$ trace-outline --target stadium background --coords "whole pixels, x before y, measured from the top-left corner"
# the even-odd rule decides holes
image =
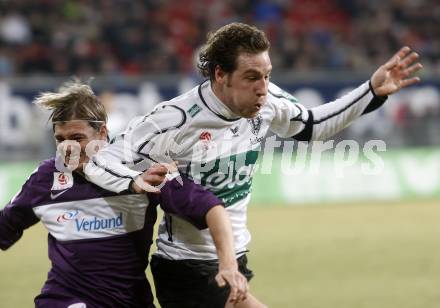
[[[420,53],[424,67],[421,84],[394,95],[380,111],[363,118],[334,139],[335,148],[346,140],[357,140],[360,151],[370,140],[383,140],[387,151],[377,151],[384,163],[384,169],[373,175],[362,173],[362,154],[359,161],[350,161],[348,152],[357,149],[346,147],[346,155],[331,150],[324,153],[318,170],[303,169],[301,173],[283,172],[283,155],[277,151],[274,155],[272,173],[259,172],[254,181],[253,203],[250,209],[249,223],[253,236],[250,254],[250,265],[257,274],[251,285],[253,292],[271,307],[438,307],[440,300],[440,250],[438,246],[440,231],[440,120],[440,8],[437,1],[394,0],[390,1],[335,0],[255,1],[166,1],[88,1],[1,1],[0,25],[0,206],[6,204],[40,161],[53,153],[54,147],[46,114],[30,104],[37,92],[54,89],[74,75],[86,80],[93,77],[91,84],[108,107],[111,133],[116,134],[132,116],[150,111],[157,102],[170,98],[201,82],[194,69],[194,55],[208,32],[228,22],[241,21],[254,24],[265,30],[272,43],[271,56],[274,67],[273,80],[309,107],[329,101],[368,78],[372,72],[401,46],[408,45]],[[0,252],[0,307],[32,307],[32,301],[45,279],[48,267],[45,230],[39,225],[26,232],[22,240],[6,252]],[[296,143],[290,161],[295,165]]]

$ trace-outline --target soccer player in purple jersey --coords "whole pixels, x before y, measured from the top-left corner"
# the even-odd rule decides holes
[[[245,299],[248,287],[245,277],[238,271],[230,222],[220,199],[176,172],[170,177],[169,166],[157,164],[145,171],[136,182],[131,181],[126,190],[118,194],[105,190],[83,178],[82,167],[88,160],[89,148],[107,140],[106,115],[104,108],[88,85],[72,83],[66,85],[56,93],[44,93],[37,98],[36,103],[52,111],[51,116],[55,138],[58,145],[57,157],[42,162],[26,181],[21,190],[0,213],[0,249],[7,249],[20,239],[24,230],[40,221],[44,224],[48,231],[48,250],[52,266],[41,292],[35,299],[35,307],[89,307],[154,307],[152,294],[145,273],[157,215],[156,207],[159,203],[164,211],[178,215],[200,229],[209,227],[217,248],[220,265],[216,281],[219,286],[230,285],[232,302],[239,302]],[[139,194],[140,186],[151,187],[164,183],[159,193]]]

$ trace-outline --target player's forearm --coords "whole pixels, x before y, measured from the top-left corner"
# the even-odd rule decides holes
[[[13,215],[11,207],[4,207],[6,208],[0,211],[0,250],[5,250],[12,246],[16,242],[20,239],[26,226],[27,225],[23,225],[24,222],[28,222],[30,220],[25,217],[21,217],[21,215]],[[30,221],[28,225],[31,225]]]
[[[4,221],[3,222],[2,213],[0,210],[0,250],[5,250],[9,248],[11,246],[17,241],[18,241],[22,234],[22,232],[18,232],[13,229],[11,225]]]
[[[85,165],[84,170],[87,180],[107,190],[112,191],[118,193],[129,189],[130,182],[140,173],[133,174],[131,177],[130,174],[131,170],[127,168],[126,172],[122,173],[120,169],[118,173],[114,172],[114,168],[108,166],[100,165],[96,165],[92,160],[89,163]]]
[[[137,171],[132,170],[121,162],[123,158],[120,150],[116,147],[111,149],[107,147],[103,149],[90,159],[90,161],[85,165],[84,170],[87,179],[91,182],[107,190],[119,193],[128,189],[131,181],[135,179],[141,173]]]
[[[237,268],[237,263],[235,253],[234,243],[231,223],[228,214],[223,206],[219,205],[214,207],[207,213],[206,218],[208,226],[216,248],[219,261],[219,265],[220,269],[225,268]]]
[[[323,140],[334,135],[346,127],[362,115],[377,108],[382,105],[386,98],[375,96],[368,82],[365,83],[338,99],[332,102],[311,109],[312,117],[306,125],[313,125],[312,131],[311,140]]]

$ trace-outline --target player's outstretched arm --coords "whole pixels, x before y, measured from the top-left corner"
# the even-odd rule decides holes
[[[420,78],[412,75],[417,72],[423,67],[419,61],[418,63],[419,55],[408,47],[406,46],[402,48],[395,54],[384,64],[378,68],[371,78],[371,85],[375,94],[378,96],[385,96],[393,94],[403,88],[419,82]]]
[[[230,287],[231,291],[228,302],[237,303],[245,300],[249,289],[247,280],[239,271],[235,253],[232,229],[229,217],[223,206],[219,205],[214,207],[208,211],[206,218],[207,224],[216,247],[219,260],[219,271],[215,278],[220,287],[224,287],[228,283]]]
[[[47,180],[47,173],[39,172],[34,172],[25,183],[20,191],[4,208],[0,210],[0,250],[6,250],[18,241],[21,237],[25,229],[39,222],[39,218],[34,214],[33,207],[39,205],[40,199],[34,196],[41,196],[48,193],[44,185],[40,180],[42,179]]]
[[[308,110],[296,103],[284,105],[284,109],[278,107],[281,111],[277,113],[272,122],[271,129],[276,133],[282,137],[287,137],[291,136],[300,141],[305,141],[324,140],[334,135],[345,128],[362,115],[367,114],[379,108],[385,103],[387,96],[393,94],[401,89],[414,84],[420,81],[419,76],[413,76],[424,66],[418,61],[419,55],[408,47],[403,47],[385,63],[379,67],[371,77],[369,81],[364,83],[343,96],[329,103],[318,106]],[[280,112],[288,109],[289,112]]]

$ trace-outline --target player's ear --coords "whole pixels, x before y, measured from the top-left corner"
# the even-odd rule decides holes
[[[224,84],[226,81],[226,77],[227,73],[224,71],[222,69],[219,65],[216,65],[215,70],[215,81],[220,84]]]
[[[108,138],[107,139],[108,134],[108,130],[106,124],[103,124],[99,129],[99,136],[101,140],[107,140]]]

